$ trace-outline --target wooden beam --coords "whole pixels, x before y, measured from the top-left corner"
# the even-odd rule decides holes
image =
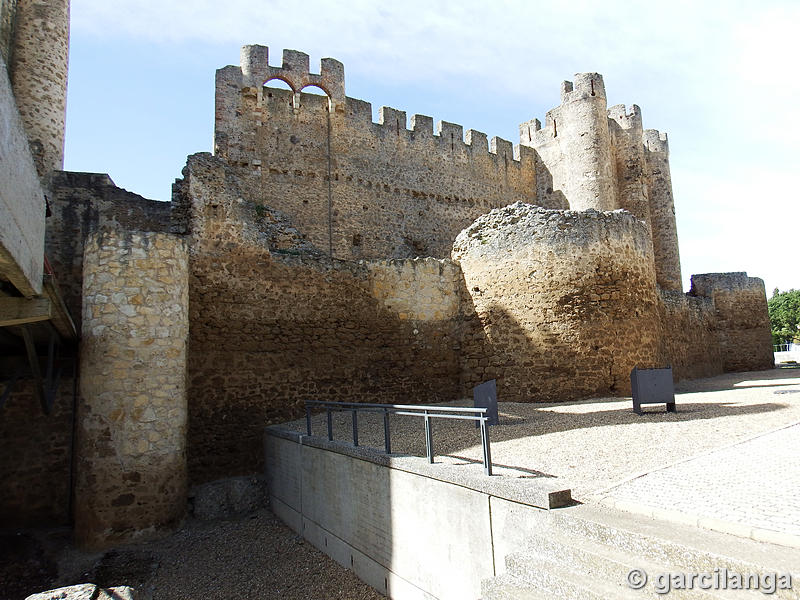
[[[0,297],[0,326],[4,327],[48,320],[52,318],[52,304],[50,300],[46,298],[37,298],[31,299],[11,297]]]

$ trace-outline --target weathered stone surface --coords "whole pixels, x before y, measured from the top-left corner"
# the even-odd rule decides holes
[[[89,235],[104,228],[126,231],[132,230],[145,231],[169,232],[171,209],[170,203],[147,199],[116,186],[107,174],[55,171],[47,179],[51,190],[50,207],[53,214],[49,219],[46,234],[45,249],[54,272],[58,274],[59,289],[78,331],[81,327],[83,266],[84,246]]]
[[[693,275],[690,295],[705,297],[713,299],[716,315],[717,340],[723,359],[723,367],[725,371],[737,371],[766,369],[774,367],[774,358],[768,312],[764,309],[767,301],[763,279],[748,277],[744,271],[736,273],[714,273]]]
[[[28,596],[25,600],[137,600],[138,597],[134,589],[126,586],[107,588],[100,588],[93,584],[81,584],[78,585],[60,588]]]
[[[39,175],[43,177],[52,170],[63,168],[69,36],[69,0],[17,0],[14,24],[14,42],[9,71],[19,112],[24,124]]]
[[[32,379],[22,379],[16,382],[14,391],[3,406],[0,415],[0,437],[5,447],[0,454],[0,474],[3,484],[0,494],[0,527],[62,526],[69,524],[70,473],[72,454],[73,414],[73,381],[68,370],[61,379],[50,415],[44,414]],[[5,386],[0,386],[1,394]]]
[[[186,342],[188,334],[188,260],[185,242],[169,234],[130,232],[119,233],[106,229],[91,235],[86,243],[84,261],[80,399],[78,414],[75,520],[75,535],[83,545],[100,547],[148,535],[178,525],[186,509]]]
[[[213,520],[244,515],[254,511],[266,505],[268,501],[266,485],[264,480],[258,477],[236,477],[211,482],[194,487],[190,492],[190,496],[193,500],[193,515],[197,518],[203,520]]]
[[[630,391],[629,374],[634,365],[642,368],[658,366],[661,334],[652,253],[647,227],[627,212],[559,211],[519,203],[487,213],[457,237],[452,257],[460,263],[481,327],[465,344],[465,378],[476,382],[497,378],[498,398],[507,401],[551,400]]]

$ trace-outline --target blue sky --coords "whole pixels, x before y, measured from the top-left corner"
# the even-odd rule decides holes
[[[382,105],[431,116],[518,142],[518,124],[535,117],[543,120],[545,112],[559,103],[560,82],[577,72],[596,71],[604,75],[609,104],[640,105],[645,127],[668,132],[685,289],[691,273],[744,270],[765,280],[768,296],[774,288],[800,288],[800,201],[795,183],[800,163],[800,81],[796,68],[796,33],[800,25],[800,2],[642,2],[435,1],[374,2],[203,0],[73,0],[65,169],[109,173],[119,186],[153,199],[167,200],[189,153],[212,150],[214,70],[239,61],[239,46],[255,42],[270,46],[271,63],[278,66],[283,47],[310,53],[312,70],[318,71],[320,58],[330,56],[344,62],[347,95],[372,102],[375,115]]]

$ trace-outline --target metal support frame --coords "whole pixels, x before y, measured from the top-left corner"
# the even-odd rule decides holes
[[[377,412],[382,413],[384,429],[384,447],[386,454],[391,454],[390,421],[390,414],[423,417],[425,433],[426,455],[429,463],[434,464],[433,419],[438,418],[474,421],[480,427],[484,469],[485,475],[492,476],[492,465],[489,434],[489,417],[487,408],[453,407],[426,405],[402,405],[331,402],[307,400],[305,405],[306,431],[309,436],[313,436],[311,413],[312,407],[317,406],[325,409],[328,441],[334,441],[332,413],[336,411],[351,411],[352,425],[353,447],[359,447],[358,412]]]

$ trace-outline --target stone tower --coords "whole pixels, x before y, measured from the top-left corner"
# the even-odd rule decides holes
[[[69,0],[17,0],[14,23],[14,41],[10,57],[9,72],[17,104],[40,177],[63,168],[69,35]]]

